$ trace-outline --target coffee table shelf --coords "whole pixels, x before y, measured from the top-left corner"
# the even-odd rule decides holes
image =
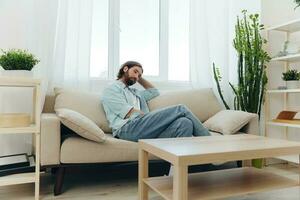
[[[272,173],[267,172],[261,169],[251,168],[239,168],[235,169],[231,169],[214,171],[201,173],[189,174],[188,180],[189,200],[194,200],[215,199],[241,195],[249,193],[257,192],[261,192],[281,188],[290,187],[298,185],[298,181],[279,176]],[[164,199],[168,200],[172,200],[173,190],[173,176],[163,177],[157,177],[147,178],[143,181],[152,189],[156,192],[160,194]]]
[[[246,134],[239,134],[237,135],[211,136],[190,138],[176,138],[139,140],[139,200],[148,200],[148,189],[152,189],[162,196],[165,200],[184,200],[213,199],[221,199],[227,197],[288,187],[294,186],[299,184],[299,180],[293,180],[273,174],[262,169],[258,169],[246,167],[227,170],[204,172],[196,174],[188,174],[188,166],[207,163],[243,160],[248,162],[243,162],[245,166],[251,159],[275,157],[300,154],[300,142],[290,141]],[[148,163],[150,154],[172,163],[173,167],[173,177],[149,177],[149,167]]]

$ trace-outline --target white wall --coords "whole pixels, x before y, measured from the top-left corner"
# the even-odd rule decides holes
[[[1,34],[0,40],[1,48],[5,49],[8,48],[28,48],[28,41],[25,39],[28,38],[28,34],[30,33],[30,23],[31,25],[30,18],[33,13],[33,0],[19,1],[21,0],[0,0],[0,22],[1,30],[0,34]]]
[[[294,10],[295,5],[294,0],[262,0],[262,23],[267,27],[278,25],[282,24],[295,19],[300,19],[300,8]],[[285,85],[281,78],[284,67],[283,63],[277,62],[271,62],[268,67],[269,77],[269,88],[276,88],[281,85]],[[281,33],[277,32],[272,32],[269,36],[268,49],[271,56],[276,55],[282,49],[283,43],[285,40],[285,35]],[[279,112],[283,110],[283,94],[274,94],[271,98],[270,107],[271,113],[271,117],[275,118]],[[299,94],[290,94],[288,97],[289,107],[288,105],[288,110],[300,110]],[[284,128],[278,127],[269,126],[268,133],[275,137],[281,138],[285,138],[284,132]],[[288,137],[292,140],[300,140],[300,129],[288,128]],[[291,35],[290,41],[295,42],[300,47],[299,33]],[[298,62],[289,66],[292,68],[300,70],[300,66]]]
[[[300,8],[295,9],[294,11],[295,5],[294,0],[275,0],[277,1],[271,0],[261,0],[262,4],[261,3],[262,13],[262,19],[265,25],[269,26],[270,25],[274,25],[284,23],[287,21],[300,18]]]

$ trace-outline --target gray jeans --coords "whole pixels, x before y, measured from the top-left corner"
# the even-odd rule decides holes
[[[129,121],[119,129],[116,133],[117,137],[121,139],[133,141],[137,142],[139,139],[162,138],[186,137],[197,136],[208,136],[210,135],[209,131],[205,128],[196,116],[184,105],[175,105],[177,106],[172,106],[150,112],[144,115],[140,115]]]

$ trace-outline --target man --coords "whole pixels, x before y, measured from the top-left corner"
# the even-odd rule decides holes
[[[101,100],[106,114],[106,116],[113,131],[113,136],[118,138],[137,142],[138,139],[159,138],[183,137],[200,136],[207,136],[211,134],[185,105],[180,105],[172,106],[150,112],[147,103],[150,100],[159,95],[159,91],[149,82],[142,77],[143,71],[142,65],[140,63],[133,61],[128,61],[122,65],[119,71],[117,80],[114,83],[104,90]],[[139,83],[146,89],[142,91],[131,87],[137,82]]]

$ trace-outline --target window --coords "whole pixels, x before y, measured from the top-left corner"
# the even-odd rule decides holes
[[[185,0],[117,0],[110,1],[108,0],[94,0],[93,20],[91,49],[90,76],[105,79],[114,79],[120,65],[129,60],[134,60],[140,62],[144,68],[144,74],[147,78],[164,81],[172,80],[173,81],[189,81],[189,1]]]
[[[91,41],[90,64],[90,77],[108,78],[108,0],[94,0],[93,3],[92,32]]]
[[[159,0],[143,0],[145,1],[137,0],[120,1],[120,64],[121,64],[129,60],[134,60],[139,62],[143,65],[144,69],[144,75],[159,76]]]
[[[169,0],[169,38],[168,45],[169,43],[168,54],[168,61],[169,59],[168,66],[169,64],[168,71],[168,80],[189,81],[189,1],[183,0]]]

